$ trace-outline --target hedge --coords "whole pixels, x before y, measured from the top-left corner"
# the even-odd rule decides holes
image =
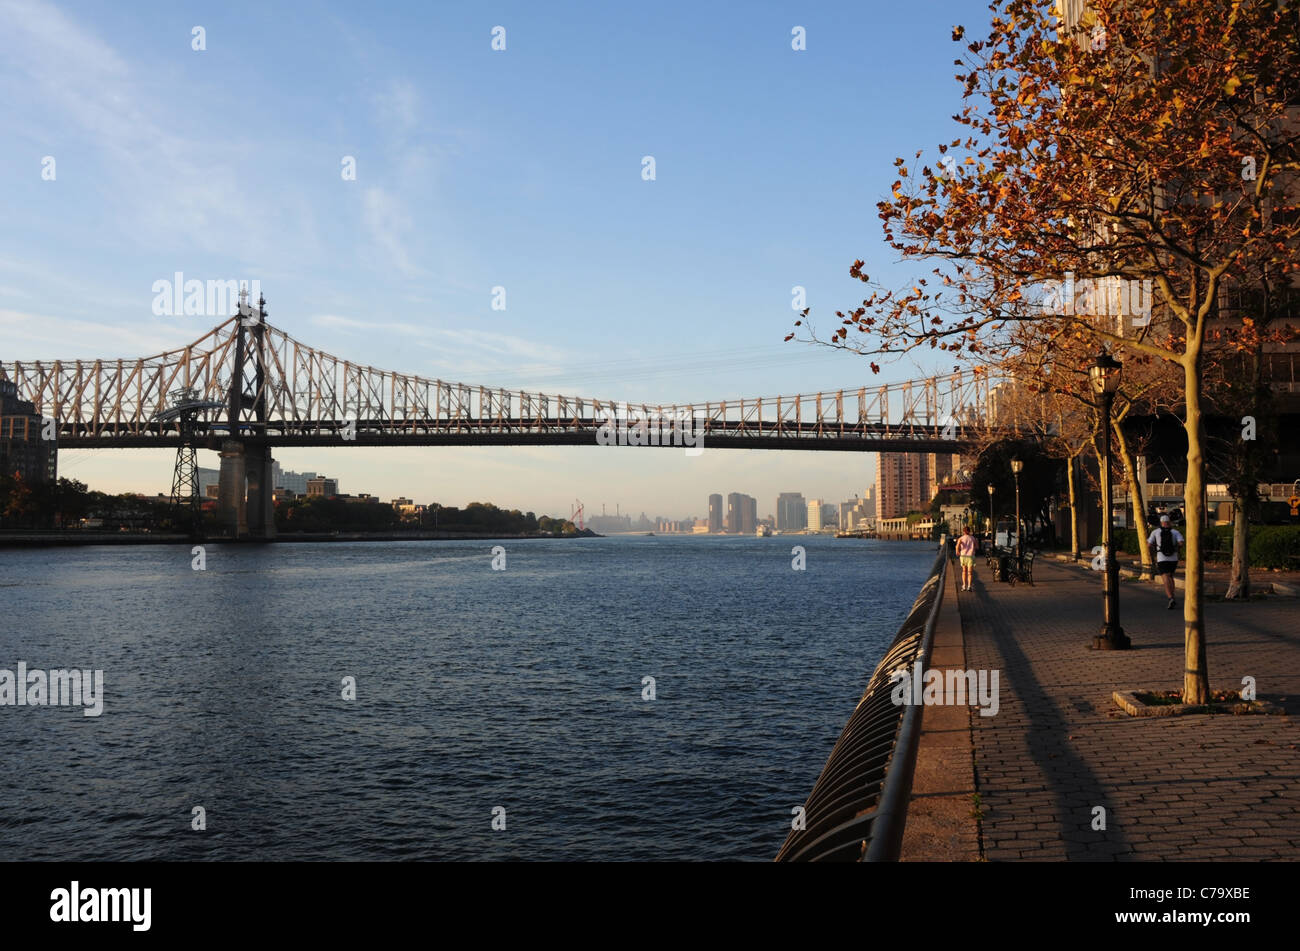
[[[1270,526],[1252,525],[1250,530],[1249,549],[1249,562],[1251,567],[1284,569],[1297,567],[1295,559],[1300,559],[1300,526]],[[1233,525],[1211,526],[1206,536],[1204,549],[1207,561],[1227,563],[1231,561],[1232,551]],[[1140,553],[1137,532],[1133,529],[1115,529],[1117,551],[1132,554]]]

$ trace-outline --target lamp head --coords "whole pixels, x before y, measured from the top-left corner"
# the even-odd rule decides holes
[[[1113,395],[1119,387],[1122,370],[1122,364],[1114,359],[1108,352],[1103,351],[1089,368],[1089,377],[1093,390],[1096,395],[1108,394]]]

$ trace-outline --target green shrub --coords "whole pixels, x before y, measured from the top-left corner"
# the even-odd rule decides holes
[[[1300,555],[1300,526],[1252,526],[1249,548],[1249,554],[1251,567],[1284,569],[1290,567],[1289,559]]]
[[[1137,531],[1133,529],[1112,529],[1116,551],[1131,554],[1138,554],[1140,550]]]
[[[1300,556],[1300,526],[1268,526],[1252,524],[1250,528],[1248,556],[1251,568],[1287,568],[1292,566],[1288,561],[1288,556]],[[1204,549],[1205,557],[1208,562],[1219,564],[1231,564],[1233,545],[1233,525],[1212,526],[1205,535]]]

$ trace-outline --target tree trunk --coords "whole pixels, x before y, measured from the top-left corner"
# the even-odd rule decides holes
[[[1246,499],[1238,492],[1233,499],[1233,543],[1231,576],[1225,599],[1244,599],[1249,598],[1250,590],[1249,561],[1248,557],[1249,537],[1248,517]]]
[[[1129,488],[1133,499],[1134,521],[1137,525],[1137,531],[1139,550],[1142,567],[1142,578],[1153,579],[1155,575],[1154,559],[1146,528],[1146,506],[1133,455],[1124,434],[1120,419],[1113,421],[1113,429]]]
[[[1245,446],[1243,441],[1239,474],[1233,497],[1233,540],[1232,563],[1228,588],[1224,599],[1247,599],[1250,593],[1249,556],[1249,517],[1251,504],[1256,497],[1256,486],[1260,475],[1257,452],[1254,446]],[[1257,343],[1251,357],[1250,390],[1253,418],[1258,426],[1262,418],[1259,403],[1262,367],[1262,343]]]
[[[1188,444],[1186,459],[1187,471],[1185,487],[1186,541],[1185,593],[1184,598],[1185,646],[1183,702],[1194,704],[1208,703],[1210,694],[1203,615],[1203,524],[1205,512],[1205,471],[1203,453],[1203,415],[1201,407],[1202,365],[1199,347],[1193,349],[1189,342],[1189,348],[1183,359],[1186,414],[1185,427]]]
[[[1080,557],[1079,518],[1076,483],[1077,455],[1067,458],[1067,470],[1068,498],[1070,514],[1071,544],[1072,557],[1077,562]]]

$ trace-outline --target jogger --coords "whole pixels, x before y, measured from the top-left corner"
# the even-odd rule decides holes
[[[1184,537],[1176,530],[1171,528],[1171,519],[1166,513],[1160,516],[1160,527],[1152,532],[1148,539],[1148,545],[1158,546],[1157,567],[1162,576],[1168,601],[1167,608],[1171,610],[1175,607],[1175,574],[1179,561],[1179,547],[1184,541]]]

